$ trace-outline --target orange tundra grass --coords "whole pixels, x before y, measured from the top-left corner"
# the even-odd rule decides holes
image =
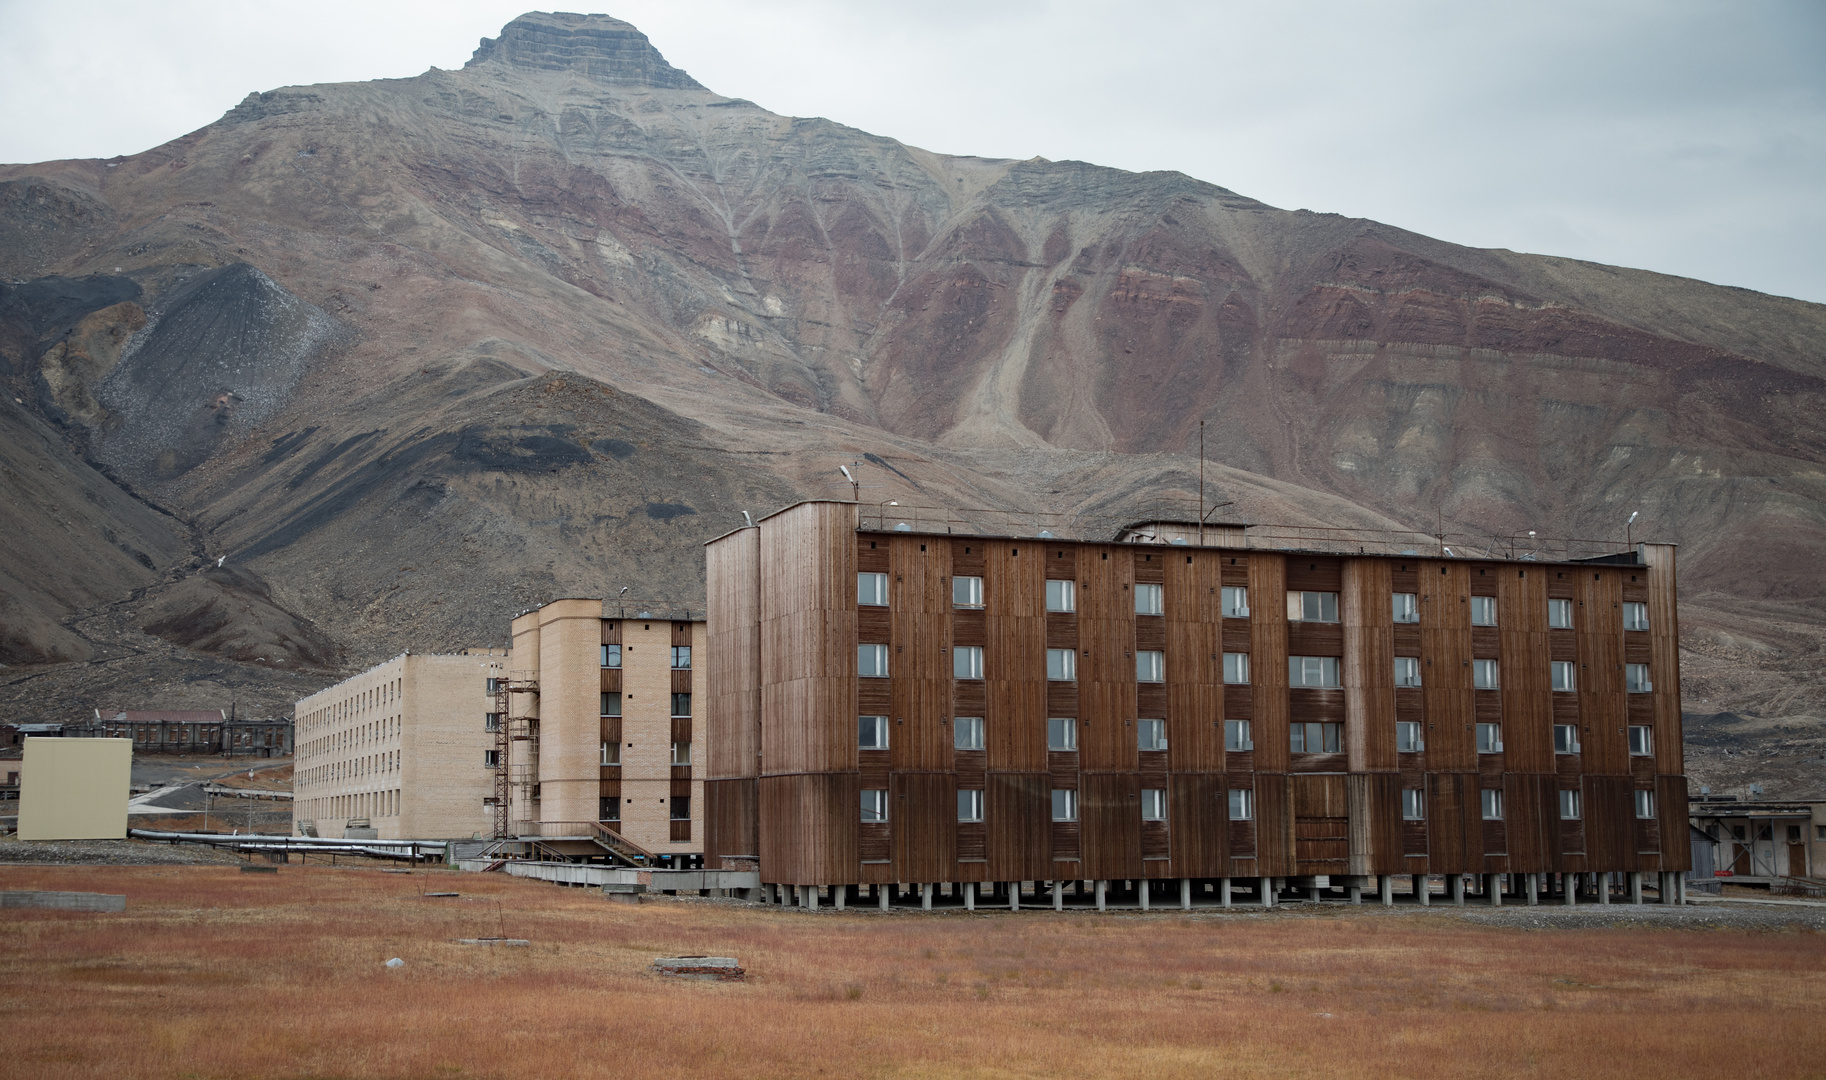
[[[1445,915],[1331,909],[1319,917],[1131,915],[806,913],[705,903],[612,904],[595,894],[496,875],[285,867],[275,876],[208,867],[13,867],[0,868],[0,888],[126,893],[124,915],[10,909],[0,927],[0,1074],[23,1077],[744,1077],[768,1076],[1043,1077],[1446,1077],[1817,1076],[1826,1074],[1826,938],[1813,932],[1623,930],[1534,932],[1478,927]],[[652,958],[681,954],[735,955],[750,974],[748,983],[679,982],[648,974]],[[532,939],[530,949],[458,946],[451,939],[502,935]]]

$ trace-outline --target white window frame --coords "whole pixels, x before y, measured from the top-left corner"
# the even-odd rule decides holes
[[[858,644],[858,676],[864,678],[889,678],[889,665],[888,646],[884,644]]]
[[[1247,587],[1223,586],[1221,591],[1222,618],[1250,618]]]
[[[1289,622],[1306,622],[1339,623],[1339,595],[1333,592],[1295,591],[1287,592],[1287,617]]]
[[[1047,649],[1046,654],[1048,681],[1069,682],[1076,682],[1075,672],[1077,655],[1074,649]]]
[[[1582,791],[1577,789],[1558,788],[1557,800],[1558,818],[1563,821],[1575,821],[1582,820]]]
[[[1423,789],[1402,789],[1402,819],[1409,821],[1426,821],[1425,806],[1425,794]]]
[[[1548,629],[1574,629],[1574,602],[1570,599],[1548,599]]]
[[[1137,615],[1164,615],[1164,585],[1140,583],[1134,586],[1134,610]]]
[[[1050,579],[1045,582],[1046,594],[1046,611],[1050,613],[1075,613],[1075,582],[1070,580]]]
[[[1071,789],[1052,789],[1052,822],[1076,822],[1078,818],[1078,791]]]
[[[1165,751],[1168,747],[1165,719],[1142,718],[1137,720],[1137,735],[1138,749],[1142,751]]]
[[[1165,681],[1164,651],[1137,650],[1135,654],[1137,681],[1141,683],[1160,683]]]
[[[887,573],[858,572],[857,606],[888,607],[888,577]]]
[[[1480,800],[1482,812],[1482,820],[1491,821],[1499,821],[1504,819],[1503,790],[1499,788],[1483,788]]]
[[[1492,690],[1500,690],[1500,665],[1497,659],[1474,659],[1472,663],[1473,671],[1473,684],[1475,689]]]
[[[1228,792],[1227,805],[1228,821],[1254,821],[1254,801],[1252,788],[1232,788]]]
[[[692,745],[690,741],[674,741],[671,745],[672,749],[671,764],[675,766],[691,766],[691,749]]]
[[[1075,752],[1078,747],[1076,736],[1078,721],[1074,718],[1048,717],[1047,722],[1047,748],[1049,752]]]
[[[858,749],[863,750],[889,750],[889,717],[881,715],[858,715]]]
[[[1554,753],[1558,754],[1576,754],[1581,753],[1578,724],[1553,724]]]
[[[1493,596],[1471,596],[1470,602],[1471,625],[1475,627],[1497,627],[1497,598]]]
[[[1397,721],[1397,753],[1418,753],[1425,751],[1424,723],[1415,721]]]
[[[1551,661],[1550,666],[1553,692],[1575,693],[1577,688],[1576,669],[1576,663],[1572,661]]]
[[[498,768],[498,751],[493,749],[484,749],[484,768]]]
[[[984,750],[984,719],[980,717],[957,717],[953,719],[954,737],[954,750]]]
[[[888,821],[888,791],[884,789],[863,789],[860,794],[860,820],[864,823],[884,823]]]
[[[622,646],[618,644],[604,644],[600,646],[601,651],[600,666],[605,669],[620,669],[622,665]]]
[[[1652,789],[1636,789],[1634,793],[1634,803],[1635,815],[1638,820],[1651,820],[1656,818],[1655,793]]]
[[[1623,602],[1623,622],[1625,631],[1646,631],[1650,628],[1648,612],[1648,606],[1646,602]]]
[[[984,583],[981,576],[957,575],[952,578],[953,608],[973,610],[984,608]]]
[[[1289,656],[1289,685],[1293,687],[1331,689],[1340,688],[1340,657]]]
[[[1630,725],[1628,729],[1629,751],[1629,756],[1639,756],[1652,757],[1654,753],[1653,738],[1653,728],[1649,725]]]
[[[620,765],[620,742],[601,741],[600,746],[600,767],[611,767]]]
[[[1344,752],[1342,722],[1294,722],[1289,724],[1290,742],[1290,752],[1312,754],[1335,754]],[[1318,750],[1312,747],[1315,733],[1319,746]],[[1329,741],[1331,748],[1326,748]],[[1293,745],[1297,739],[1298,745]]]
[[[1250,685],[1250,653],[1223,653],[1224,683],[1228,685]]]
[[[1418,603],[1418,595],[1414,593],[1393,593],[1392,598],[1392,621],[1397,624],[1414,624],[1419,622]]]
[[[1167,818],[1167,794],[1165,789],[1141,789],[1141,819],[1145,822],[1165,822]]]
[[[961,680],[979,680],[983,678],[983,646],[953,646],[953,678]]]
[[[1653,684],[1650,674],[1650,665],[1643,663],[1627,663],[1625,667],[1625,687],[1627,693],[1636,694],[1653,693]]]
[[[980,789],[958,789],[957,794],[958,823],[979,823],[983,821],[984,792]]]
[[[1398,688],[1416,688],[1422,686],[1420,658],[1416,657],[1408,657],[1396,656],[1394,660],[1394,686]]]
[[[1501,727],[1500,723],[1489,722],[1476,724],[1476,745],[1478,753],[1503,753],[1503,745]]]
[[[1225,752],[1246,752],[1254,749],[1251,731],[1251,724],[1249,720],[1229,719],[1225,722]]]

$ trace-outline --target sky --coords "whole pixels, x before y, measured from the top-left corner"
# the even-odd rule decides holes
[[[1176,170],[1278,206],[1372,218],[1454,243],[1591,259],[1826,303],[1826,65],[1826,3],[1821,0],[1440,2],[1434,0],[1114,3],[1077,0],[930,0],[895,4],[815,0],[615,0],[605,12],[638,25],[669,60],[712,90],[791,115],[823,117],[942,153],[1082,160],[1133,170]],[[524,7],[488,1],[206,0],[0,0],[0,163],[137,153],[212,122],[249,92],[289,85],[415,75],[432,66],[455,68]]]

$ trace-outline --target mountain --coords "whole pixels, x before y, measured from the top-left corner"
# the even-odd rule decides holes
[[[701,542],[796,497],[850,496],[835,466],[858,461],[864,503],[1005,509],[1092,533],[1148,504],[1196,506],[1202,421],[1207,495],[1251,522],[1451,533],[1470,549],[1507,548],[1528,532],[1620,545],[1633,510],[1636,536],[1680,543],[1689,709],[1826,730],[1821,550],[1826,547],[1826,307],[1637,270],[1455,245],[1366,220],[1280,209],[1178,173],[1129,173],[1079,162],[946,157],[821,119],[785,117],[711,91],[668,63],[633,26],[604,16],[529,13],[486,40],[462,71],[253,93],[212,125],[134,157],[0,166],[0,467],[6,468],[8,558],[0,595],[0,713],[36,716],[108,704],[176,707],[233,697],[266,708],[392,652],[499,641],[513,613],[555,595],[598,593],[702,607]]]

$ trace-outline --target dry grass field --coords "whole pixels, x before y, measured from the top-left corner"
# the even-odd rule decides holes
[[[67,1077],[864,1077],[1385,1078],[1717,1076],[1826,1076],[1826,936],[1813,931],[1525,930],[1480,926],[1447,914],[1330,908],[1320,915],[954,914],[808,913],[697,901],[619,905],[582,891],[491,875],[286,867],[274,876],[213,867],[0,867],[0,888],[125,892],[125,914],[95,915],[11,909],[0,924],[0,1074],[46,1080]],[[647,974],[653,957],[680,954],[736,955],[751,974],[744,984],[675,981]],[[474,948],[451,939],[503,935],[531,939],[531,948]],[[433,890],[460,890],[455,900],[423,897]]]

